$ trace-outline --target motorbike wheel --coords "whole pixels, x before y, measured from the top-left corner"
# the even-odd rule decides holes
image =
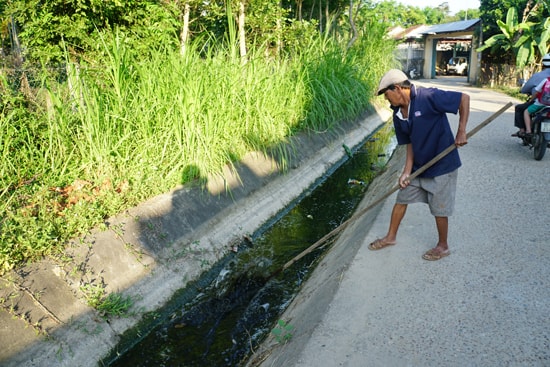
[[[534,159],[538,161],[542,160],[545,154],[547,148],[547,144],[548,144],[544,137],[543,133],[539,132],[533,134],[532,139],[532,143],[534,150]]]

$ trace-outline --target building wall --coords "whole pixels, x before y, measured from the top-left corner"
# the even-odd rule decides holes
[[[473,31],[469,31],[465,32],[429,35],[425,38],[424,55],[424,63],[423,72],[424,78],[435,78],[435,67],[434,62],[438,62],[434,56],[435,48],[435,42],[444,39],[451,39],[466,36],[472,36],[471,43],[472,41],[468,63],[468,81],[472,84],[476,85],[479,79],[480,61],[480,54],[475,51],[479,46],[479,40],[474,36]]]
[[[400,62],[402,70],[412,79],[413,79],[410,74],[411,70],[416,69],[416,75],[418,76],[422,73],[424,66],[424,43],[419,43],[414,41],[402,43],[398,46],[395,51],[395,55],[396,59]]]

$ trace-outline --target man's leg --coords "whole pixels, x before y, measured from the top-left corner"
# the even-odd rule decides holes
[[[447,237],[448,235],[448,217],[440,217],[436,216],[435,218],[438,235],[438,241],[437,246],[429,250],[423,255],[423,259],[428,260],[438,260],[450,254],[448,247]]]
[[[436,247],[436,249],[443,251],[447,250],[448,248],[448,244],[447,240],[448,236],[448,217],[435,217],[436,224],[438,235],[438,243]]]
[[[407,208],[407,204],[400,204],[396,203],[393,208],[389,227],[388,232],[383,239],[386,242],[391,242],[395,243],[398,230],[401,222],[405,215]]]
[[[531,115],[530,117],[529,109],[525,109],[527,110],[524,110],[525,131],[528,135],[529,134],[531,133]]]
[[[395,203],[392,212],[389,227],[387,234],[382,238],[377,239],[371,243],[370,243],[368,248],[371,250],[379,250],[385,247],[396,244],[396,238],[399,227],[402,220],[406,212],[407,208],[407,204],[403,204]]]
[[[519,104],[515,106],[515,108],[514,125],[522,131],[525,129],[524,115],[524,111],[533,103],[531,102],[527,102],[525,103]]]

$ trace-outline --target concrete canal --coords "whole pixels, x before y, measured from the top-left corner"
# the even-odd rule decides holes
[[[127,332],[118,348],[103,363],[114,367],[139,366],[234,366],[243,364],[249,357],[256,346],[271,333],[280,333],[281,340],[291,336],[291,330],[286,330],[283,322],[273,330],[280,316],[322,256],[330,247],[331,243],[321,246],[284,271],[278,272],[284,264],[348,219],[362,199],[370,182],[385,166],[395,147],[395,140],[387,123],[353,153],[347,146],[348,159],[332,170],[316,184],[255,233],[245,238],[225,257],[199,279],[177,293],[164,308],[148,316],[156,320],[154,330],[145,330],[139,326]],[[151,325],[151,320],[147,320],[146,325]]]

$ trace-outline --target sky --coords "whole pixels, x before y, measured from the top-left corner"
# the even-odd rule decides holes
[[[480,5],[480,0],[420,0],[395,0],[397,4],[400,3],[404,5],[408,5],[417,7],[421,8],[428,7],[436,7],[445,2],[449,3],[450,12],[452,15],[456,14],[459,10],[474,9],[478,9]]]

